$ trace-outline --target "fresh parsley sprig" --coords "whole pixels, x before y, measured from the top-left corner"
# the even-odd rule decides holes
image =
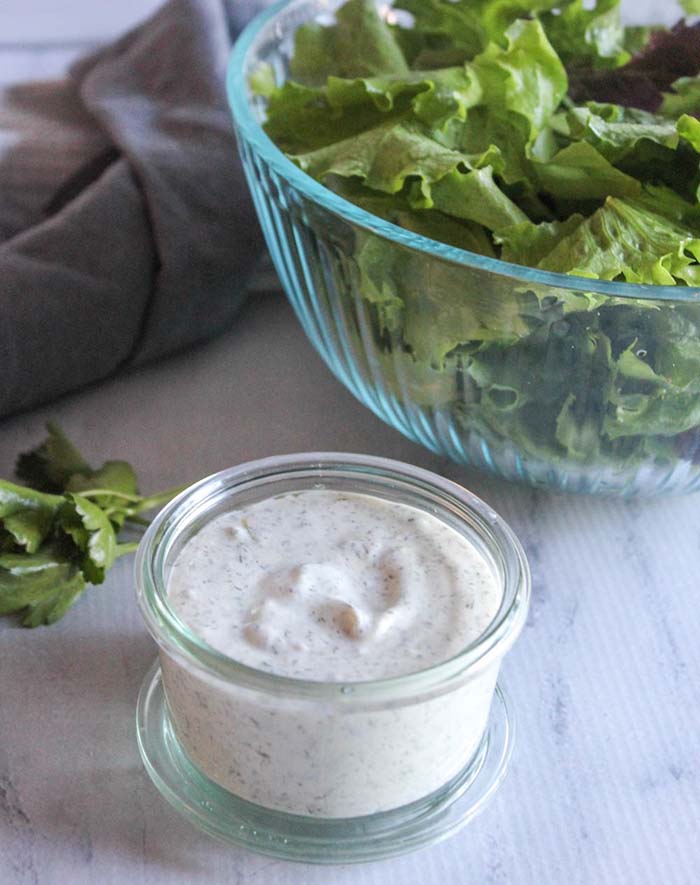
[[[133,552],[138,544],[132,542],[120,543],[117,537],[126,523],[137,525],[148,524],[141,514],[162,506],[182,489],[173,489],[151,496],[139,494],[136,475],[131,465],[123,461],[108,461],[94,470],[64,433],[55,424],[47,424],[48,437],[39,447],[19,457],[16,467],[17,476],[26,486],[0,480],[0,615],[22,614],[22,625],[32,627],[52,623],[60,619],[90,584],[101,584],[117,557]]]

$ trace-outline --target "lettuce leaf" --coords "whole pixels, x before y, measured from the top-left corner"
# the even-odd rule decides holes
[[[620,278],[633,283],[672,285],[679,281],[692,285],[700,285],[700,239],[670,220],[628,200],[609,197],[600,209],[560,240],[549,254],[537,263],[541,269],[609,280]]]
[[[318,89],[288,81],[269,96],[265,129],[270,138],[287,153],[298,153],[311,151],[333,144],[340,139],[348,138],[386,121],[387,114],[378,108],[374,100],[349,106],[347,114],[342,108],[332,107],[326,95],[325,89]]]
[[[315,151],[293,155],[293,159],[305,171],[321,181],[330,175],[357,178],[369,188],[391,194],[400,192],[409,177],[418,179],[422,190],[459,166],[468,168],[469,160],[463,154],[440,145],[429,137],[418,123],[409,121],[389,122]]]
[[[560,151],[547,162],[537,164],[535,168],[539,187],[542,191],[560,200],[591,200],[604,199],[608,196],[622,197],[637,196],[641,191],[641,185],[639,181],[617,169],[591,144],[581,141],[569,145]]]
[[[467,120],[461,121],[453,118],[445,129],[432,134],[436,141],[465,154],[475,168],[489,164],[507,185],[528,181],[532,174],[532,161],[526,154],[526,146],[530,137],[529,123],[524,117],[511,112],[493,113],[485,105],[469,109]]]
[[[688,143],[698,153],[700,153],[700,120],[687,114],[683,114],[677,122],[676,127],[679,137]]]
[[[518,264],[531,264],[535,266],[549,254],[559,242],[578,228],[584,220],[582,215],[574,214],[564,222],[543,222],[539,224],[535,224],[529,220],[502,228],[497,233],[495,238],[497,243],[502,246],[501,255],[503,260]]]
[[[662,103],[659,109],[660,113],[671,118],[677,118],[684,114],[700,116],[700,76],[694,77],[681,77],[672,84],[672,92],[668,92],[663,95]]]
[[[641,142],[652,142],[674,151],[680,142],[675,120],[666,119],[634,108],[624,108],[618,105],[600,104],[590,102],[585,106],[572,109],[566,116],[565,134],[575,141],[585,141],[595,147],[597,151],[611,163],[618,165],[628,159],[638,148]]]
[[[323,84],[329,75],[347,78],[357,78],[408,73],[408,65],[391,29],[377,12],[376,4],[370,0],[350,0],[336,12],[337,24],[327,27],[314,23],[304,24],[296,31],[294,52],[289,71],[297,82],[312,86]]]
[[[505,32],[506,48],[491,42],[484,51],[467,65],[467,72],[479,85],[482,93],[479,103],[497,114],[512,113],[523,116],[529,122],[530,130],[528,144],[532,143],[540,132],[547,126],[552,115],[559,106],[567,91],[567,76],[564,66],[549,42],[541,23],[535,20],[518,19]]]
[[[416,211],[410,204],[407,198],[403,198],[399,195],[389,195],[370,190],[352,179],[330,178],[326,183],[335,192],[364,209],[403,228],[441,243],[445,243],[462,249],[495,258],[495,251],[491,240],[481,225],[454,218],[440,212],[423,209]]]
[[[463,61],[472,58],[484,49],[488,43],[488,37],[485,25],[479,12],[475,5],[464,2],[449,2],[449,0],[398,0],[397,7],[411,14],[414,20],[414,28],[409,32],[417,38],[413,44],[411,53],[413,66],[443,65],[445,57]]]
[[[497,185],[493,177],[493,169],[489,166],[473,170],[465,174],[456,169],[451,170],[430,186],[414,186],[410,202],[416,208],[435,208],[448,215],[475,222],[492,231],[508,225],[527,221],[527,216]]]
[[[289,80],[277,87],[271,77],[257,76],[251,85],[268,101],[267,133],[301,168],[350,201],[408,231],[479,254],[583,278],[700,288],[700,24],[680,22],[672,29],[621,26],[618,0],[401,0],[387,24],[368,0],[349,0],[331,26],[305,25],[297,32]],[[700,303],[690,292],[684,304],[610,297],[577,289],[504,284],[504,279],[446,261],[426,261],[420,253],[357,228],[338,247],[338,272],[362,297],[361,334],[374,340],[372,371],[382,376],[387,396],[442,415],[465,428],[462,441],[508,440],[510,451],[548,463],[606,463],[616,468],[653,459],[666,464],[700,457]]]
[[[507,42],[505,34],[513,22],[568,4],[570,0],[502,0],[400,0],[395,6],[411,14],[415,24],[410,30],[399,29],[398,38],[413,68],[434,68],[472,60],[492,43],[503,45]]]
[[[580,64],[585,61],[592,63],[594,67],[616,67],[629,59],[625,44],[626,34],[620,18],[619,0],[598,0],[593,8],[588,8],[583,0],[574,0],[568,4],[563,4],[556,14],[550,13],[541,17],[548,37],[564,64]]]
[[[591,100],[634,107],[653,112],[658,110],[663,102],[663,93],[668,91],[674,82],[683,77],[693,77],[700,73],[700,23],[689,25],[682,21],[669,30],[661,29],[652,33],[647,44],[624,65],[615,69],[598,70],[588,65],[577,65],[569,68],[570,80],[569,93],[573,100],[579,102]]]

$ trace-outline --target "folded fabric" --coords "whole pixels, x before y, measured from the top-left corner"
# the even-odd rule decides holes
[[[0,182],[4,166],[14,172],[0,188],[0,416],[24,409],[132,365],[140,364],[199,342],[226,328],[245,299],[247,283],[262,250],[262,240],[239,162],[225,92],[225,69],[234,31],[259,3],[237,1],[229,13],[224,0],[171,0],[147,22],[113,44],[76,63],[63,82],[11,89],[0,107]],[[8,121],[23,115],[31,119],[34,136],[44,139],[45,174],[21,181],[21,143],[8,137]]]

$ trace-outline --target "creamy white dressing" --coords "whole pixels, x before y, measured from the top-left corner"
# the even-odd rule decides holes
[[[174,564],[168,587],[170,604],[186,624],[212,647],[244,664],[281,675],[319,681],[365,681],[417,671],[454,656],[483,633],[499,607],[501,592],[490,565],[467,538],[434,516],[408,506],[364,495],[323,490],[311,490],[270,498],[215,518],[187,543]]]
[[[171,720],[181,745],[198,768],[218,784],[250,802],[291,813],[332,818],[372,814],[405,805],[435,792],[462,772],[474,757],[485,730],[500,659],[491,659],[460,680],[400,699],[355,703],[342,684],[412,673],[450,658],[481,635],[500,606],[502,589],[489,563],[468,539],[441,520],[416,508],[366,495],[325,490],[307,490],[270,498],[215,517],[181,548],[167,583],[170,603],[183,621],[207,643],[237,661],[273,673],[337,685],[326,699],[285,696],[233,685],[161,650],[161,663]]]

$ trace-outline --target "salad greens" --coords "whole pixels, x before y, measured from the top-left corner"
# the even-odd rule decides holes
[[[144,524],[141,513],[164,505],[179,489],[147,497],[139,495],[133,468],[124,461],[108,461],[99,469],[93,469],[58,427],[48,424],[49,436],[38,448],[18,458],[16,473],[28,485],[18,485],[0,479],[0,616],[21,612],[23,625],[33,627],[58,621],[76,601],[89,584],[101,584],[117,557],[135,551],[136,543],[118,543],[117,535],[126,522]]]
[[[311,22],[297,29],[287,82],[277,84],[271,69],[257,71],[251,86],[267,99],[266,131],[300,168],[355,204],[408,230],[489,257],[584,278],[667,286],[700,287],[700,25],[680,21],[673,29],[624,27],[616,0],[544,0],[399,0],[384,20],[371,0],[348,0],[330,26]],[[397,397],[425,407],[445,409],[468,431],[510,441],[521,453],[543,459],[638,466],[650,457],[668,464],[700,459],[700,298],[679,303],[601,296],[571,289],[509,283],[508,278],[426,257],[368,232],[356,231],[351,250],[359,294],[368,306],[382,372]],[[700,13],[699,0],[685,0],[687,14]]]
[[[485,227],[497,254],[512,225],[566,223],[573,248],[559,242],[554,260],[540,251],[530,256],[521,240],[520,263],[605,279],[625,278],[625,271],[599,273],[593,265],[582,267],[572,217],[583,227],[600,211],[617,220],[620,204],[606,205],[607,196],[624,200],[624,213],[647,215],[650,229],[661,224],[648,199],[651,187],[665,185],[690,204],[682,224],[687,242],[695,240],[700,167],[700,25],[678,24],[674,29],[652,31],[643,47],[630,56],[616,0],[600,0],[592,10],[577,0],[401,0],[396,7],[413,15],[412,27],[386,24],[370,0],[351,0],[339,9],[335,26],[305,24],[297,30],[290,80],[278,87],[268,80],[268,132],[305,172],[333,187],[339,179],[352,180],[358,204],[382,194],[395,195],[409,215],[429,209]],[[665,238],[644,243],[654,262],[671,263]],[[631,281],[659,282],[641,268],[631,268]],[[688,283],[686,273],[669,280]],[[687,264],[698,264],[691,248]]]

